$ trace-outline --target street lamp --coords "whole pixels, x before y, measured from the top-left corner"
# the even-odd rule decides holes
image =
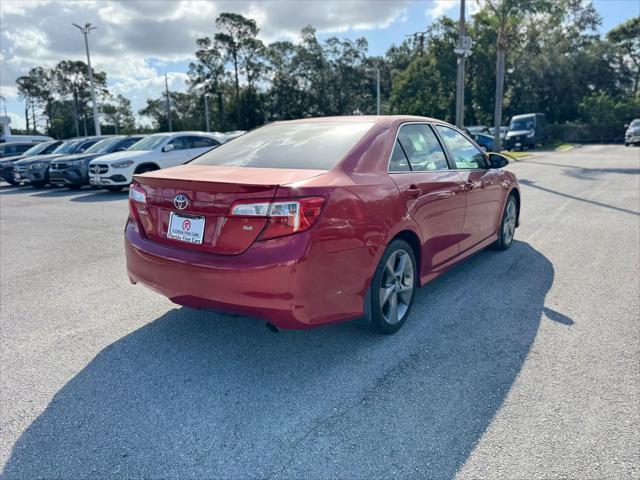
[[[90,59],[88,40],[88,35],[90,32],[98,27],[92,27],[90,23],[86,23],[84,27],[74,23],[72,25],[79,29],[83,33],[87,58],[88,72],[90,83],[90,88],[92,101],[95,132],[97,136],[101,136],[100,121],[98,113],[93,75]]]

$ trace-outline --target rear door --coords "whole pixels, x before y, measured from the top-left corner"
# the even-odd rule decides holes
[[[194,136],[196,135],[188,137],[191,143],[191,149],[189,153],[189,157],[187,161],[192,159],[206,152],[211,149],[220,145],[220,142],[219,142],[213,138],[204,136]]]
[[[465,251],[486,239],[496,232],[502,212],[502,205],[503,193],[500,169],[489,169],[488,159],[473,143],[457,130],[443,125],[437,125],[436,129],[442,138],[456,169],[465,185],[466,212],[462,229],[461,251]]]
[[[431,126],[424,123],[403,124],[399,130],[389,166],[389,174],[398,187],[407,210],[420,227],[424,240],[422,255],[424,269],[431,270],[458,255],[465,210],[464,187],[460,174],[449,166],[444,151]]]

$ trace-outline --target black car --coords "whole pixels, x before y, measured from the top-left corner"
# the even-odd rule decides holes
[[[63,143],[50,154],[41,156],[33,159],[27,158],[15,162],[14,169],[14,179],[16,183],[27,182],[36,187],[41,187],[49,183],[49,178],[50,164],[52,160],[62,156],[85,152],[90,147],[106,137],[84,137],[68,140]]]
[[[90,161],[102,155],[126,150],[144,137],[141,134],[134,136],[121,136],[109,137],[100,141],[89,148],[83,153],[62,156],[51,161],[49,173],[49,182],[55,185],[66,186],[73,189],[82,187],[89,184],[89,177],[88,166]]]
[[[0,179],[5,181],[13,185],[17,184],[14,178],[14,163],[20,160],[36,157],[42,155],[47,155],[51,153],[63,143],[62,141],[52,141],[35,144],[32,143],[30,148],[22,153],[6,157],[0,159]]]
[[[541,113],[532,113],[530,114],[525,114],[512,117],[504,143],[505,148],[509,150],[529,148],[533,148],[538,144],[543,145],[547,142],[546,115]]]

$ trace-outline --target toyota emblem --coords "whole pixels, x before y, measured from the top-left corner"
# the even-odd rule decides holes
[[[174,204],[177,209],[184,210],[189,204],[189,200],[187,196],[183,194],[178,194],[174,199]]]

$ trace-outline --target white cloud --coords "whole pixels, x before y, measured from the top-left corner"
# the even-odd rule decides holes
[[[454,18],[459,18],[460,0],[434,0],[431,6],[426,10],[425,15],[430,19],[436,19],[442,17],[444,14]],[[480,8],[480,4],[481,0],[467,0],[465,3],[465,16],[467,19],[469,15],[472,15],[478,12]]]
[[[115,0],[68,0],[64,2],[42,0],[32,1],[2,0],[0,4],[0,84],[7,99],[15,98],[15,79],[35,66],[52,66],[63,59],[86,60],[81,33],[72,26],[72,22],[83,24],[89,21],[98,28],[89,35],[92,62],[97,69],[107,72],[110,89],[113,93],[121,93],[131,99],[135,111],[144,106],[146,98],[160,95],[165,79],[157,69],[168,70],[172,89],[185,90],[186,64],[193,59],[196,38],[215,35],[215,19],[219,13],[227,11],[239,13],[256,20],[263,40],[268,42],[278,39],[296,40],[301,29],[309,23],[321,33],[338,33],[350,30],[362,32],[384,28],[405,18],[409,0],[376,1],[371,9],[363,1],[345,0],[314,0],[296,3],[289,0],[254,1],[144,0],[119,1]]]

